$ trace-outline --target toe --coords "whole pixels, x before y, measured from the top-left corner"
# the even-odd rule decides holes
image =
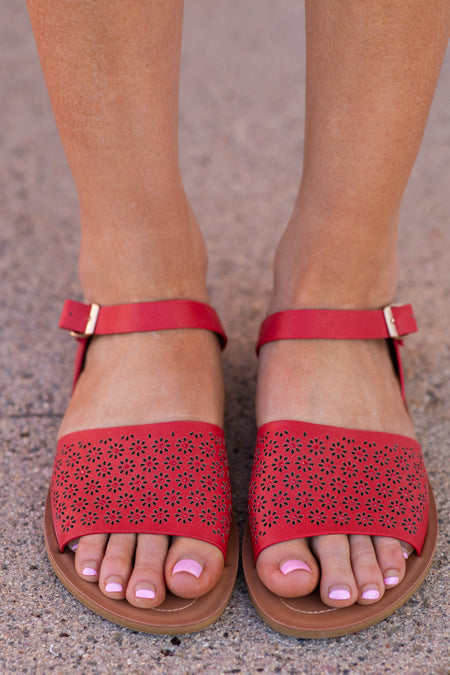
[[[165,599],[164,564],[168,547],[168,537],[159,535],[138,534],[133,570],[128,582],[126,593],[126,597],[129,603],[137,607],[155,607],[161,604]]]
[[[306,539],[295,539],[270,546],[263,550],[258,557],[256,565],[259,578],[271,591],[282,597],[289,598],[307,595],[317,586],[319,575],[318,565],[308,546]]]
[[[379,566],[383,577],[384,585],[386,589],[394,587],[400,583],[404,576],[406,568],[405,562],[406,562],[401,542],[396,539],[388,537],[374,537],[373,540]]]
[[[383,577],[377,559],[371,536],[353,535],[349,537],[351,562],[353,571],[359,593],[358,602],[361,604],[372,604],[381,598],[384,592],[384,586]]]
[[[358,599],[358,590],[356,581],[352,571],[349,538],[344,535],[326,535],[313,538],[312,543],[313,550],[319,560],[321,569],[320,593],[323,603],[333,607],[341,607],[354,604]]]
[[[108,535],[104,534],[96,534],[94,535],[87,535],[79,539],[75,555],[75,567],[78,574],[84,579],[91,582],[98,582],[99,578],[99,574],[106,547],[108,540]]]
[[[104,594],[115,599],[123,599],[125,596],[125,590],[131,573],[135,549],[136,539],[136,535],[132,534],[111,534],[109,538],[101,566],[99,578],[99,587]]]
[[[197,597],[203,595],[213,588],[220,578],[223,570],[224,560],[222,553],[217,547],[211,544],[190,538],[176,537],[172,541],[165,563],[165,578],[168,589],[177,596],[187,598]]]
[[[414,551],[414,550],[413,546],[405,542],[400,541],[402,542],[400,542],[404,558],[405,558],[406,561]]]

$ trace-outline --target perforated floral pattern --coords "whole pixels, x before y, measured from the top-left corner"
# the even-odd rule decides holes
[[[51,489],[52,507],[55,530],[61,551],[71,539],[87,534],[105,532],[142,532],[189,536],[213,543],[226,553],[231,517],[231,491],[223,431],[218,427],[204,423],[176,422],[172,423],[90,430],[69,434],[60,440],[55,458]]]
[[[249,496],[249,516],[255,559],[261,550],[272,544],[294,538],[333,533],[357,533],[392,536],[409,542],[420,552],[426,532],[428,513],[428,484],[420,446],[414,439],[391,434],[350,430],[292,421],[278,421],[264,425],[258,432]]]

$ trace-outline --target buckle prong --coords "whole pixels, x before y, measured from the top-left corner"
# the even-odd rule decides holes
[[[89,337],[93,335],[95,331],[97,321],[100,309],[99,305],[93,302],[90,307],[89,315],[87,321],[85,329],[83,333],[79,333],[71,330],[70,334],[74,337],[78,339],[84,339]]]
[[[383,310],[384,317],[389,335],[390,338],[395,339],[401,339],[397,329],[396,320],[393,314],[392,310],[393,306],[386,306]]]

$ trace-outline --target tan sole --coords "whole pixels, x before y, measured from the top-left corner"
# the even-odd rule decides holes
[[[438,517],[431,485],[429,485],[429,523],[423,549],[420,556],[412,554],[408,560],[405,577],[399,585],[387,591],[379,601],[372,605],[355,605],[343,608],[331,608],[321,601],[318,589],[308,596],[297,598],[283,598],[276,595],[266,588],[257,575],[248,525],[244,533],[242,552],[244,573],[249,596],[260,617],[273,629],[283,634],[299,638],[328,638],[337,637],[360,631],[378,623],[393,613],[409,599],[423,583],[432,564],[438,536]]]
[[[74,555],[67,547],[64,553],[59,552],[53,525],[51,509],[50,494],[48,494],[45,508],[44,525],[44,535],[48,557],[56,575],[73,596],[94,612],[114,623],[141,632],[170,635],[197,632],[211,625],[225,610],[233,590],[237,573],[239,557],[239,539],[236,524],[233,518],[223,573],[219,581],[213,589],[205,595],[195,599],[183,599],[168,593],[164,603],[154,609],[143,609],[134,607],[125,600],[113,600],[103,595],[99,589],[98,584],[85,581],[75,572]]]

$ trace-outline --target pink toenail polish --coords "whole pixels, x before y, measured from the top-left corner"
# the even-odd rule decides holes
[[[397,576],[390,576],[385,578],[384,577],[384,581],[385,585],[390,586],[395,585],[399,583],[399,577]]]
[[[405,551],[403,551],[403,554],[406,561],[409,557],[409,553]]]
[[[172,575],[174,575],[181,572],[185,572],[191,574],[197,578],[200,576],[203,570],[202,566],[196,561],[191,559],[182,559],[177,562],[174,566],[172,571]]]
[[[335,600],[345,600],[350,599],[351,595],[349,591],[342,589],[334,589],[329,592],[329,598]]]
[[[106,584],[105,588],[106,592],[115,593],[119,593],[123,591],[123,588],[121,584],[113,582],[111,582]]]
[[[82,570],[82,574],[86,576],[95,576],[97,575],[97,571],[95,569],[88,567],[87,567]]]
[[[303,570],[311,573],[312,571],[311,569],[305,562],[297,560],[289,560],[284,562],[284,563],[280,565],[280,571],[285,575],[293,571],[298,570]]]
[[[379,591],[375,589],[371,589],[367,590],[362,593],[362,597],[363,599],[374,600],[379,599],[380,595]]]
[[[150,589],[144,588],[140,589],[138,589],[135,594],[137,598],[152,599],[156,598],[155,597],[155,591]]]

